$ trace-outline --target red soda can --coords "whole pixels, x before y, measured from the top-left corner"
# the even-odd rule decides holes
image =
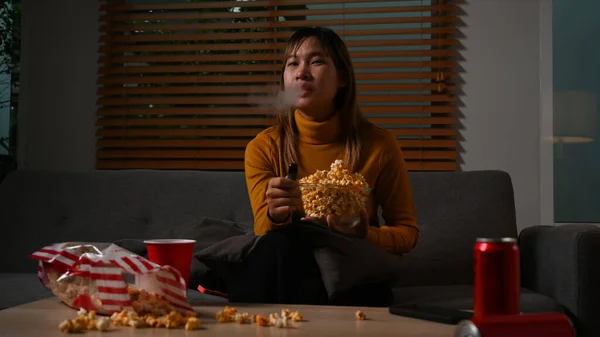
[[[490,315],[517,315],[520,311],[520,276],[519,249],[515,238],[477,238],[474,250],[474,319],[479,320]]]

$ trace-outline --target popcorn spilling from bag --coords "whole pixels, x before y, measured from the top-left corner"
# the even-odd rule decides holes
[[[187,290],[186,284],[178,271],[170,266],[161,266],[116,245],[108,243],[59,243],[44,247],[31,254],[32,258],[38,260],[38,277],[41,283],[66,304],[76,309],[82,309],[108,315],[124,310],[133,311],[141,315],[150,314],[161,317],[175,310],[184,314],[193,310],[186,298]]]
[[[370,192],[368,184],[363,176],[358,173],[351,173],[348,169],[344,167],[342,160],[336,160],[331,165],[329,171],[325,170],[319,170],[310,176],[304,177],[299,180],[302,194],[303,207],[307,217],[319,219],[325,219],[328,215],[332,215],[338,219],[344,216],[351,215],[355,215],[366,207],[367,200]]]
[[[173,305],[162,296],[158,294],[141,289],[137,289],[128,285],[128,293],[130,297],[133,310],[138,314],[143,316],[146,315],[152,315],[156,317],[165,315],[176,310]]]

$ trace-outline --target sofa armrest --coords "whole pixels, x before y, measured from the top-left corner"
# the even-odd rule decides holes
[[[519,236],[519,243],[521,255],[521,282],[523,287],[550,297],[565,307],[570,315],[577,330],[578,336],[600,336],[600,276],[600,227],[593,225],[535,226],[522,230]]]

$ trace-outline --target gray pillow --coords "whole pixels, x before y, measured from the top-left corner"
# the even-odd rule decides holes
[[[349,237],[333,231],[326,227],[315,225],[307,225],[296,228],[307,236],[313,246],[313,253],[320,269],[327,292],[331,298],[356,286],[368,283],[375,283],[395,280],[401,276],[406,264],[404,258],[386,252],[366,240]]]

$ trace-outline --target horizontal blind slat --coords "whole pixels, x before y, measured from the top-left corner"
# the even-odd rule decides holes
[[[266,64],[264,65],[214,65],[192,66],[149,66],[145,67],[133,66],[99,67],[99,74],[104,75],[147,74],[158,74],[167,73],[172,74],[179,73],[206,73],[202,76],[208,76],[212,73],[241,72],[280,72],[283,64]],[[426,68],[435,68],[439,70],[456,67],[456,61],[430,61],[427,62],[355,62],[355,70],[399,69],[418,68],[425,70],[429,70]],[[388,72],[383,73],[384,76],[396,76],[397,79],[422,79],[435,78],[439,71],[435,72],[429,72],[399,72],[392,74]],[[137,77],[130,77],[131,82],[120,82],[115,80],[121,76],[107,76],[100,78],[109,82],[111,78],[117,82],[113,83],[145,83]],[[357,72],[357,79],[370,79],[369,76],[376,76],[378,73],[369,73]],[[190,80],[185,80],[180,77],[167,75],[174,79],[172,83],[190,83]],[[454,75],[452,72],[444,71],[444,77],[451,79]],[[153,78],[167,78],[167,76],[161,77],[156,76]],[[194,74],[190,74],[190,76],[197,76]],[[387,79],[385,78],[374,78],[377,79]]]
[[[103,148],[107,147],[116,148],[184,148],[188,147],[199,148],[245,148],[250,139],[99,139],[97,142],[98,147]],[[420,139],[418,140],[397,140],[398,144],[403,148],[456,148],[456,140],[446,140]]]
[[[160,62],[164,63],[183,62],[215,62],[238,61],[278,61],[282,60],[284,55],[281,53],[266,53],[262,54],[216,54],[194,55],[168,55],[114,56],[100,56],[98,62],[105,64],[117,63]],[[456,50],[411,50],[389,51],[376,51],[350,52],[351,58],[382,58],[405,57],[452,57],[456,55]]]
[[[271,83],[277,83],[280,79],[282,75],[205,75],[201,76],[191,75],[185,76],[113,76],[99,77],[96,83],[105,85],[128,84],[143,84],[192,83],[200,84],[201,83],[260,83],[264,82]],[[438,73],[430,72],[387,72],[383,73],[357,73],[356,77],[358,81],[365,80],[389,80],[412,79],[435,79]],[[426,69],[435,66],[439,67],[439,69],[447,69],[455,66],[457,62],[397,62],[397,69],[420,68]],[[381,69],[389,69],[393,68],[391,63],[380,64]],[[365,69],[360,67],[360,63],[355,63],[355,69]],[[451,75],[446,78],[453,78]]]
[[[171,159],[195,158],[206,159],[243,159],[245,154],[245,150],[170,150],[168,151],[162,150],[102,150],[98,152],[98,158],[105,159],[113,159],[117,158],[122,159],[158,159],[156,158]]]
[[[226,104],[230,105],[239,104],[262,104],[269,103],[264,98],[252,96],[207,96],[205,97],[151,97],[129,98],[101,98],[97,99],[97,105],[102,106],[151,105],[180,105],[203,104],[211,105],[214,104]],[[362,95],[358,97],[358,102],[369,103],[414,102],[452,102],[456,101],[456,97],[452,95],[439,94],[427,95],[420,95],[402,94],[400,95]]]
[[[229,86],[225,85],[217,86],[213,85],[207,86],[181,86],[159,87],[107,87],[98,89],[97,94],[106,96],[125,95],[164,95],[169,94],[173,95],[190,94],[238,94],[242,93],[249,94],[272,94],[278,92],[280,86],[274,85],[235,86]],[[424,91],[428,90],[432,91],[437,90],[437,84],[360,84],[356,86],[359,92],[364,91]],[[452,91],[455,89],[449,86],[446,91]]]
[[[276,119],[270,118],[188,118],[184,119],[180,118],[131,118],[99,119],[95,126],[214,126],[242,126],[246,125],[257,126],[262,126],[273,125]],[[368,117],[368,120],[378,125],[416,125],[421,124],[425,125],[430,124],[451,125],[456,123],[455,118],[433,117]]]
[[[104,43],[127,43],[150,42],[195,41],[211,41],[252,40],[261,39],[265,40],[282,39],[288,39],[292,36],[293,32],[270,32],[245,32],[242,36],[238,33],[185,34],[181,33],[161,35],[157,34],[116,35],[104,33],[100,35],[99,42]],[[452,35],[456,33],[456,27],[446,27],[431,27],[383,29],[368,28],[357,30],[344,29],[336,33],[342,37],[371,36],[400,35],[427,35],[431,34],[448,35]]]
[[[97,160],[96,168],[100,170],[133,169],[177,170],[215,170],[244,171],[244,162],[240,160],[165,160],[159,161],[153,160],[128,160],[124,161],[116,160]],[[407,160],[406,164],[408,171],[455,171],[457,167],[456,161],[442,162],[435,161],[429,162]]]
[[[396,3],[406,1],[415,1],[413,0],[265,0],[258,0],[256,1],[243,2],[237,1],[204,2],[198,3],[172,3],[125,5],[109,5],[101,6],[100,10],[112,12],[139,11],[162,10],[183,10],[206,9],[228,8],[241,7],[239,8],[256,7],[292,6],[301,5],[336,4],[366,3],[373,2],[381,3],[390,2]]]
[[[273,118],[188,118],[184,119],[180,118],[119,118],[111,119],[99,119],[96,124],[98,126],[147,126],[151,125],[158,126],[206,126],[213,125],[226,126],[233,125],[237,126],[250,125],[258,125],[262,126],[267,125],[271,125],[275,122]]]
[[[136,128],[118,128],[116,129],[102,128],[96,131],[96,137],[107,138],[122,138],[147,137],[254,137],[265,128],[172,128],[168,129],[164,128],[146,128],[142,129]],[[402,137],[403,136],[456,136],[456,129],[452,128],[393,128],[387,130],[394,135]]]
[[[234,128],[187,128],[183,129],[179,128],[175,129],[156,128],[136,129],[131,128],[125,129],[121,128],[115,129],[100,128],[96,133],[96,137],[109,138],[147,137],[233,137],[254,137],[265,128]]]
[[[392,13],[409,13],[414,12],[418,13],[435,11],[438,12],[448,12],[456,10],[456,5],[448,5],[418,6],[397,6],[354,8],[328,9],[277,10],[240,12],[229,11],[223,12],[194,12],[188,13],[176,12],[142,13],[101,15],[99,19],[100,22],[118,22],[141,21],[172,20],[198,20],[221,19],[229,19],[252,18],[258,17],[262,18],[285,17],[315,16],[326,15],[342,15]]]
[[[141,169],[164,170],[172,169],[179,170],[244,170],[244,161],[208,160],[184,161],[168,160],[156,161],[134,160],[121,161],[111,160],[105,160],[99,159],[95,167],[100,170],[111,170],[120,169],[124,170],[131,169]]]
[[[260,115],[271,114],[263,108],[257,107],[225,107],[217,108],[195,107],[171,107],[167,108],[101,108],[97,110],[98,117],[111,116],[121,116],[142,115],[146,116],[155,115],[250,115]],[[413,113],[455,113],[457,108],[452,105],[424,105],[420,106],[372,106],[362,107],[361,110],[364,114],[384,114]]]
[[[245,156],[245,150],[238,150],[235,149],[231,150],[143,150],[102,150],[97,153],[99,159],[239,159],[243,160]],[[422,151],[414,150],[403,151],[404,158],[409,160],[414,159],[456,159],[456,152],[450,151],[446,151],[426,150]]]
[[[306,25],[306,20],[293,20],[289,21],[244,22],[228,23],[199,23],[177,24],[137,24],[103,25],[99,28],[101,32],[134,32],[157,31],[180,31],[203,30],[253,29],[266,28],[299,28]],[[319,20],[310,20],[310,24],[314,26],[366,25],[371,25],[421,23],[452,23],[457,20],[457,16],[431,16],[427,17],[409,17],[391,18],[341,19]],[[241,34],[238,38],[242,38]]]
[[[103,46],[99,47],[99,52],[104,54],[117,53],[150,52],[163,52],[208,51],[227,51],[250,50],[284,50],[286,43],[224,43],[220,44],[204,43],[197,44],[174,44],[170,45],[158,44],[131,45]],[[347,41],[346,44],[349,48],[364,47],[388,47],[411,46],[451,46],[456,45],[457,41],[453,39],[388,39],[384,40],[359,40]]]

